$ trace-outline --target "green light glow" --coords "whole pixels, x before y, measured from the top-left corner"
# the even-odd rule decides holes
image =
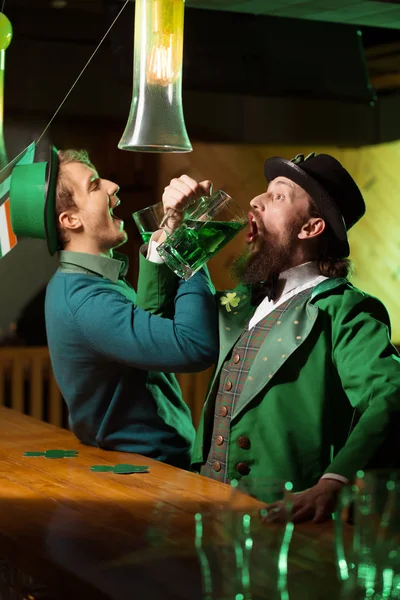
[[[393,588],[394,574],[394,573],[393,569],[389,568],[384,568],[383,571],[382,575],[383,585],[382,597],[386,599],[386,598],[390,598],[390,595]]]
[[[289,550],[290,544],[292,537],[294,528],[294,524],[290,522],[286,524],[286,525],[279,556],[278,563],[278,588],[280,595],[281,600],[289,600],[289,596],[287,588],[288,557]]]
[[[0,50],[6,50],[9,46],[12,40],[13,31],[11,23],[4,13],[0,12]]]
[[[4,14],[0,12],[0,169],[4,167],[8,162],[4,139],[4,84],[5,62],[5,52],[12,40],[12,26],[8,18]]]
[[[399,499],[400,483],[398,474],[381,471],[358,472],[357,486],[342,488],[334,521],[336,556],[340,579],[345,582],[340,599],[377,600],[400,600],[400,573],[399,530]],[[350,505],[353,505],[354,520],[353,539],[348,541],[348,547],[345,547],[343,526],[348,520]]]
[[[212,600],[212,581],[210,565],[208,559],[204,550],[202,547],[203,541],[203,518],[201,513],[195,513],[195,545],[198,557],[200,563],[203,582],[203,600]]]

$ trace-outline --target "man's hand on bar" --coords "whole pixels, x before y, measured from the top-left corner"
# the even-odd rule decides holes
[[[293,495],[293,522],[296,523],[311,520],[316,523],[322,523],[330,518],[336,507],[339,492],[344,484],[337,480],[323,478],[316,485],[302,492]]]
[[[312,487],[301,492],[293,494],[293,502],[292,517],[293,523],[298,523],[306,521],[312,521],[316,523],[322,523],[330,518],[335,509],[339,493],[344,483],[333,479],[324,478],[319,480],[317,484]],[[269,514],[265,521],[276,522],[280,520],[279,512],[280,503],[278,502],[268,506]]]

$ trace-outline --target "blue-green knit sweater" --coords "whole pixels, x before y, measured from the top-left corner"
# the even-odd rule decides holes
[[[186,282],[180,281],[176,295],[173,319],[157,316],[136,307],[136,292],[122,280],[114,282],[97,274],[82,272],[64,272],[58,269],[47,287],[45,311],[49,349],[55,377],[68,407],[70,427],[82,443],[107,449],[137,453],[184,468],[188,467],[195,434],[189,410],[182,398],[180,389],[173,372],[201,371],[209,367],[216,359],[218,351],[217,317],[212,287],[207,272],[201,271]]]

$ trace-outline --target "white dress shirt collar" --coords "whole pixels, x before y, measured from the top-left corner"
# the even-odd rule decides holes
[[[282,295],[286,295],[287,294],[296,288],[302,286],[308,282],[320,276],[320,272],[316,261],[310,261],[281,272],[278,279],[278,295],[275,301],[275,304]]]
[[[278,306],[304,290],[314,287],[326,279],[326,277],[321,275],[318,266],[317,262],[310,261],[294,267],[282,272],[279,276],[278,281],[277,296],[275,300],[271,301],[266,296],[261,302],[256,309],[249,323],[249,330],[270,313]]]

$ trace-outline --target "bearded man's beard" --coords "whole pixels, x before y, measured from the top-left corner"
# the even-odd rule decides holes
[[[257,249],[253,251],[247,250],[234,261],[232,268],[232,274],[235,279],[243,283],[252,285],[261,282],[267,282],[292,266],[293,255],[298,241],[297,235],[300,230],[302,222],[296,220],[285,233],[283,239],[279,239],[269,233],[268,238],[261,237],[257,238]]]

